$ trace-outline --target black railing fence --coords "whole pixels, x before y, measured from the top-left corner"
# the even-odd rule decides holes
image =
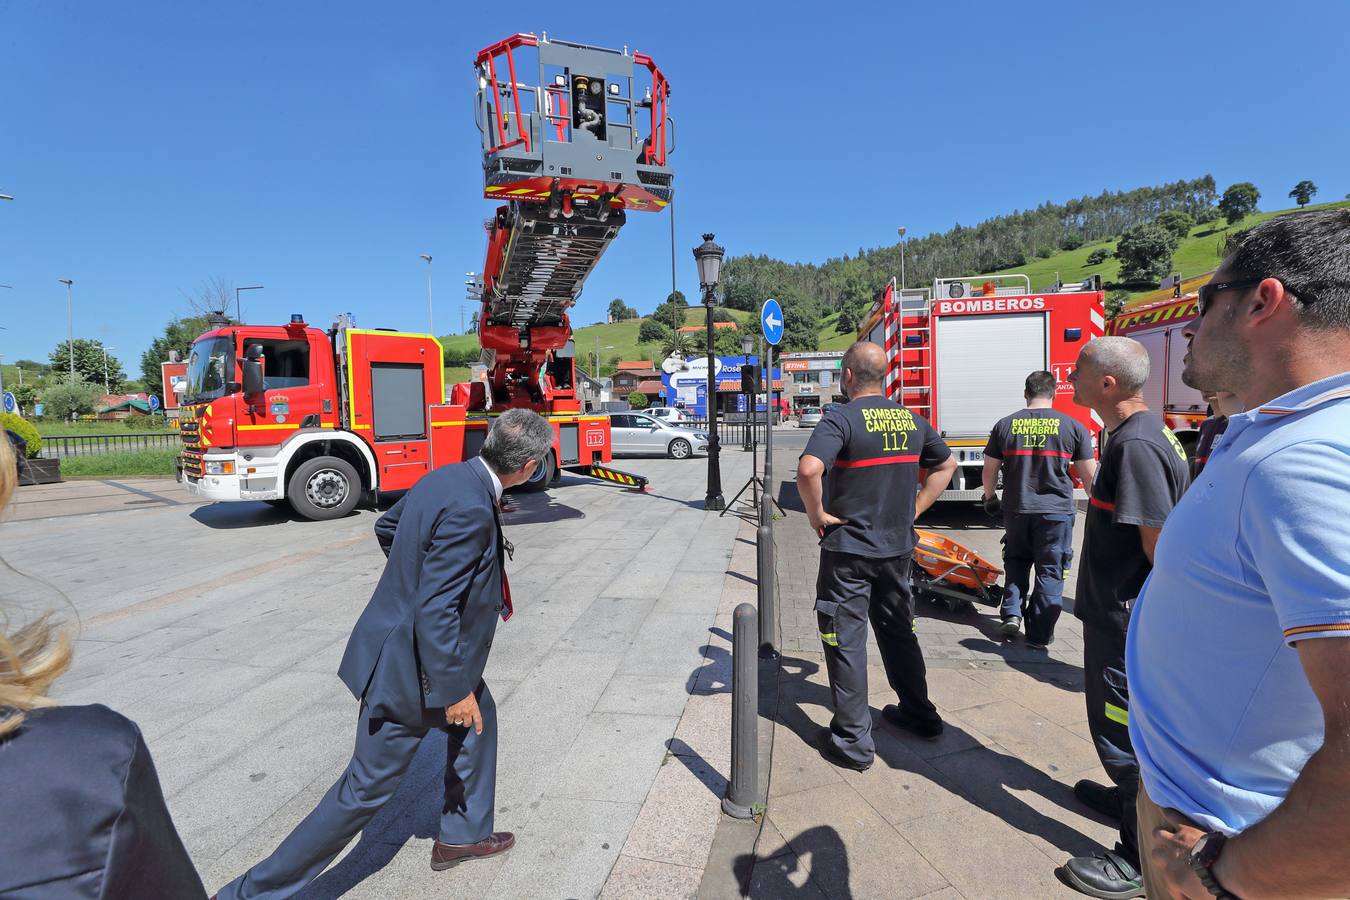
[[[43,436],[39,457],[50,459],[98,455],[113,452],[130,452],[152,449],[176,449],[182,447],[182,440],[178,432],[154,432],[150,433],[104,434],[54,436]]]

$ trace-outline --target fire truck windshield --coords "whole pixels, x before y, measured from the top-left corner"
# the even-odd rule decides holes
[[[195,404],[219,398],[226,394],[234,365],[233,341],[228,337],[215,337],[198,341],[193,346],[189,360],[186,378],[187,386],[182,400],[183,404]]]

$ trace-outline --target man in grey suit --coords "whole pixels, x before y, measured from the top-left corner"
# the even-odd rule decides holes
[[[543,417],[526,410],[510,410],[495,420],[478,459],[439,468],[422,478],[375,526],[376,536],[389,559],[376,590],[356,625],[339,668],[339,675],[361,704],[354,752],[349,766],[319,804],[269,857],[219,891],[220,900],[278,899],[291,896],[320,874],[394,793],[422,738],[432,730],[444,731],[448,740],[448,758],[439,839],[432,845],[431,868],[437,870],[508,851],[515,842],[511,832],[492,832],[496,765],[496,710],[482,677],[499,617],[508,618],[512,608],[503,564],[509,550],[496,509],[503,489],[528,481],[553,443],[553,429]]]

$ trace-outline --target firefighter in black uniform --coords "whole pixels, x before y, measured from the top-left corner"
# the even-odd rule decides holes
[[[1055,625],[1061,612],[1064,571],[1071,552],[1075,504],[1070,466],[1085,485],[1090,485],[1096,469],[1091,436],[1086,427],[1072,417],[1052,408],[1056,387],[1055,375],[1047,371],[1032,372],[1025,381],[1026,408],[1000,420],[993,428],[984,452],[983,493],[986,510],[996,516],[1001,508],[1005,529],[1003,554],[1005,574],[1001,611],[1003,635],[1016,636],[1025,618],[1027,646],[1043,650],[1053,641]],[[1004,478],[1001,502],[995,490],[1000,469]],[[1033,568],[1035,573],[1035,590],[1030,589]]]
[[[1107,429],[1099,436],[1100,464],[1091,486],[1080,570],[1074,600],[1074,614],[1083,622],[1084,690],[1090,735],[1111,784],[1104,785],[1085,779],[1075,783],[1074,794],[1084,805],[1120,821],[1120,842],[1113,851],[1071,859],[1056,872],[1062,880],[1082,893],[1101,898],[1143,897],[1136,813],[1139,773],[1128,729],[1129,694],[1124,661],[1127,629],[1133,604],[1152,568],[1154,547],[1167,517],[1190,483],[1185,450],[1157,413],[1149,411],[1141,394],[1150,369],[1146,348],[1129,338],[1112,336],[1093,340],[1081,350],[1073,373],[1074,403],[1094,409]]]
[[[883,719],[925,737],[936,738],[943,724],[927,693],[925,664],[913,626],[914,612],[908,572],[916,539],[913,522],[944,491],[957,465],[948,448],[927,421],[882,395],[882,380],[887,360],[881,347],[868,341],[853,344],[843,357],[841,385],[851,402],[825,413],[799,461],[796,481],[811,525],[822,538],[815,608],[832,692],[834,715],[820,750],[834,764],[861,771],[869,768],[875,756],[867,689],[867,620],[871,618],[889,682],[901,703],[883,708]],[[920,487],[920,469],[929,472]]]

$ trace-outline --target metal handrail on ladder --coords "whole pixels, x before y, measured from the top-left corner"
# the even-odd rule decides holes
[[[907,297],[902,295],[900,299],[899,322],[899,344],[897,351],[903,361],[903,354],[911,347],[906,337],[911,334],[920,337],[913,347],[920,355],[921,365],[909,366],[901,365],[900,380],[900,403],[911,408],[905,397],[910,394],[924,394],[925,403],[912,404],[912,408],[931,419],[931,378],[922,378],[922,373],[931,373],[932,364],[931,341],[932,324],[931,301],[925,297]],[[906,317],[914,316],[922,322],[921,326],[906,327]],[[918,376],[919,385],[911,383],[913,376]]]

